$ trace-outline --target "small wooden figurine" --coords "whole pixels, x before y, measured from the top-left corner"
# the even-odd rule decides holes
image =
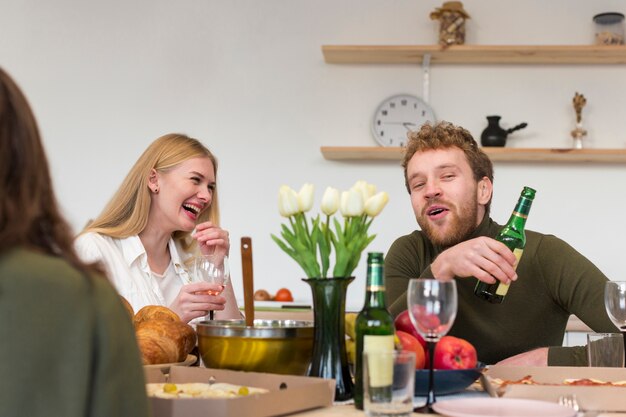
[[[575,129],[570,132],[574,140],[573,145],[574,149],[582,149],[583,145],[582,141],[583,137],[587,135],[587,131],[583,129],[582,122],[582,108],[586,105],[586,101],[585,96],[576,92],[573,101],[573,106],[575,110],[576,114],[576,125]]]

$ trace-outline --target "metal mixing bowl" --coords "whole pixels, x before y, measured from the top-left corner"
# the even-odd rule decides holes
[[[296,375],[306,375],[312,357],[314,330],[314,325],[312,321],[289,320],[254,320],[254,326],[246,328],[244,320],[214,320],[200,322],[197,326],[199,352],[206,367],[211,368],[261,372]]]

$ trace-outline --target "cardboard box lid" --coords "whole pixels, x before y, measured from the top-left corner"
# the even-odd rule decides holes
[[[581,408],[587,410],[626,411],[626,387],[598,386],[533,385],[514,384],[506,386],[502,397],[536,399],[557,402],[560,396],[570,394],[575,394]],[[621,381],[626,381],[626,368],[573,367],[521,367],[499,366],[490,366],[486,372],[487,376],[507,380],[518,380],[526,376],[531,376],[533,380],[542,383],[562,384],[565,379],[593,378],[598,380],[614,382]]]
[[[261,373],[224,370],[194,367],[181,367],[175,366],[170,369],[168,382],[176,383],[197,382],[208,382],[210,378],[215,378],[215,381],[268,389],[269,393],[236,398],[218,399],[174,399],[150,398],[154,417],[205,417],[209,415],[224,417],[265,417],[281,415],[314,408],[332,406],[335,392],[335,381],[319,378]],[[165,382],[167,377],[158,370],[147,369],[145,373],[147,382]]]

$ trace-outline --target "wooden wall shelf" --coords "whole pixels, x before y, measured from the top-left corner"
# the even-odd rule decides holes
[[[581,64],[626,64],[626,45],[537,45],[533,46],[519,45],[453,45],[444,49],[438,45],[322,45],[322,51],[326,63],[343,64],[422,64],[424,55],[429,54],[431,64]]]
[[[600,163],[626,163],[626,149],[575,149],[527,148],[482,147],[493,162],[552,162],[575,163],[587,162]],[[382,161],[387,160],[400,161],[403,153],[403,148],[397,147],[346,147],[324,146],[320,150],[326,160],[341,160]]]

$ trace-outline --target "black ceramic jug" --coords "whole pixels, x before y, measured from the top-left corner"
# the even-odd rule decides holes
[[[501,117],[496,115],[492,116],[487,116],[488,125],[481,134],[481,142],[482,146],[498,146],[502,147],[505,146],[507,135],[515,131],[526,127],[528,123],[522,123],[509,129],[503,129],[499,124]]]

